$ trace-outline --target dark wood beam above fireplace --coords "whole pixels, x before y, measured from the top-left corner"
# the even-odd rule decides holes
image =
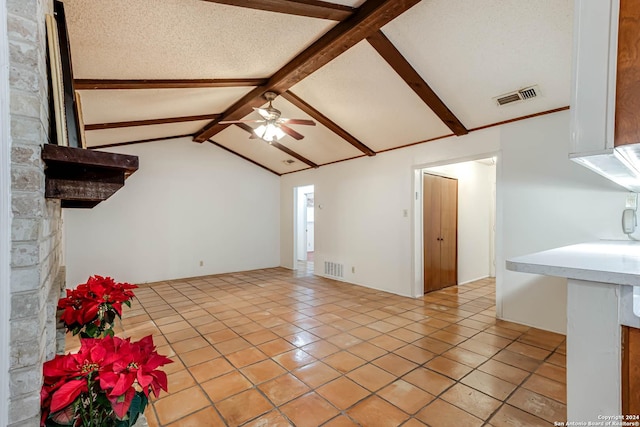
[[[138,169],[138,156],[104,152],[48,144],[44,144],[42,151],[42,159],[46,166],[45,171],[45,198],[61,199],[62,208],[91,208],[110,197],[117,191],[124,186],[126,178]]]

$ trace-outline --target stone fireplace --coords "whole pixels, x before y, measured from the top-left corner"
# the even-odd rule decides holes
[[[6,0],[10,71],[11,200],[11,231],[9,383],[10,389],[8,419],[9,426],[39,426],[40,390],[42,383],[42,364],[55,355],[60,337],[56,330],[56,302],[65,286],[62,243],[62,218],[60,201],[44,198],[45,176],[40,151],[49,138],[49,105],[47,76],[45,14],[51,13],[52,5],[49,0]]]

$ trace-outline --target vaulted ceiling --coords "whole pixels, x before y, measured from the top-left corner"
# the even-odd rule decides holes
[[[64,0],[72,56],[75,89],[80,95],[87,147],[95,149],[179,138],[186,144],[212,143],[278,175],[392,150],[453,135],[459,136],[495,124],[567,108],[570,92],[572,0],[339,0],[334,3],[312,0]],[[272,104],[287,118],[314,119],[316,126],[290,125],[305,137],[299,141],[288,135],[275,144],[249,138],[253,123],[239,125],[219,124],[223,121],[260,118],[253,108],[267,105],[263,95],[270,90],[280,94]],[[499,106],[494,98],[536,84],[539,94],[532,99]]]

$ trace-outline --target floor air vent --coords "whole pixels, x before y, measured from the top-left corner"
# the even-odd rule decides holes
[[[534,98],[540,95],[540,88],[536,85],[530,87],[524,88],[517,91],[506,94],[493,98],[499,106],[509,104],[515,102],[527,100]]]
[[[338,278],[343,278],[344,276],[344,268],[343,264],[332,262],[325,261],[324,264],[324,272],[325,276],[333,277]]]

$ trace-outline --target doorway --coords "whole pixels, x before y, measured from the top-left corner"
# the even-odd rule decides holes
[[[438,287],[429,283],[431,273],[427,271],[430,266],[436,265],[435,260],[426,259],[429,238],[434,239],[436,244],[440,246],[447,242],[447,236],[440,235],[443,231],[438,227],[428,224],[428,215],[424,206],[427,201],[428,184],[424,182],[425,173],[442,179],[457,180],[458,184],[457,205],[457,237],[456,241],[457,259],[454,266],[446,268],[455,278],[440,281],[439,285],[447,286],[451,283],[462,286],[473,281],[495,276],[495,262],[496,180],[498,164],[497,152],[480,156],[462,159],[453,162],[428,165],[423,165],[414,169],[415,202],[414,207],[414,279],[413,296],[419,296]],[[438,238],[446,239],[441,242]]]
[[[315,228],[314,194],[315,190],[313,185],[295,187],[295,217],[294,240],[294,263],[295,269],[302,269],[308,272],[313,272],[314,266],[315,242],[314,234]]]

